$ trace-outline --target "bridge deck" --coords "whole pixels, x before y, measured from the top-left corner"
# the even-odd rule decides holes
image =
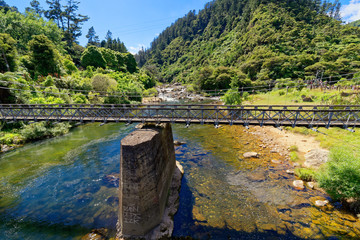
[[[303,106],[293,105],[278,105],[274,106],[262,105],[227,106],[219,105],[84,105],[80,104],[50,105],[28,105],[4,104],[0,106],[0,120],[7,121],[53,121],[98,122],[153,122],[158,123],[163,122],[193,124],[226,124],[289,126],[298,126],[317,127],[315,126],[329,127],[333,126],[346,128],[351,127],[360,127],[360,105],[307,105]]]

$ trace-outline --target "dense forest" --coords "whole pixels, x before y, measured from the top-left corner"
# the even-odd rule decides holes
[[[87,35],[88,41],[86,48],[79,45],[77,40],[82,33],[81,23],[90,18],[78,13],[79,1],[71,0],[46,0],[47,6],[40,6],[38,1],[32,0],[24,13],[20,13],[17,8],[9,5],[4,1],[0,0],[0,103],[35,104],[102,104],[139,103],[144,95],[154,93],[155,79],[151,73],[139,69],[133,55],[128,52],[124,44],[117,38],[113,38],[111,31],[107,33],[105,40],[100,41],[93,28],[90,28]],[[12,145],[46,137],[56,136],[67,132],[72,125],[66,123],[60,123],[56,124],[39,122],[31,124],[21,122],[12,124],[0,122],[0,144]]]
[[[140,51],[136,57],[138,64],[144,68],[156,69],[160,80],[166,82],[174,81],[193,84],[202,89],[226,89],[232,87],[236,88],[241,86],[270,84],[274,86],[277,81],[288,82],[301,82],[318,77],[328,77],[360,71],[360,28],[350,25],[342,24],[340,16],[340,5],[338,1],[333,2],[317,0],[276,1],[272,0],[217,0],[206,4],[205,8],[199,12],[191,11],[162,32],[152,43],[150,49]]]

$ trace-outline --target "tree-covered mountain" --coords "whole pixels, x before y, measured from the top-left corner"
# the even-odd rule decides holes
[[[354,21],[348,24],[350,26],[360,27],[360,19],[356,21]]]
[[[216,0],[206,4],[204,9],[198,12],[191,11],[162,32],[152,43],[150,49],[144,51],[140,51],[136,57],[139,64],[151,69],[157,68],[161,80],[169,82],[174,81],[193,83],[203,89],[208,89],[236,87],[253,84],[258,85],[273,83],[277,80],[300,81],[313,78],[317,75],[326,77],[358,71],[360,67],[360,29],[352,26],[342,24],[340,20],[340,5],[337,1],[333,3],[317,0]]]

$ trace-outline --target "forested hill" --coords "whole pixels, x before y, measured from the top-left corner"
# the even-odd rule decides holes
[[[350,26],[355,26],[360,27],[360,18],[359,20],[349,23]]]
[[[203,89],[226,88],[253,84],[258,85],[266,83],[273,83],[277,80],[288,81],[301,81],[320,75],[324,77],[359,71],[360,65],[360,28],[342,24],[340,20],[340,4],[324,2],[316,0],[217,0],[206,4],[205,8],[197,13],[192,11],[166,29],[152,42],[150,50],[142,51],[136,56],[139,64],[153,71],[157,68],[160,78],[164,81],[175,81],[193,83]]]

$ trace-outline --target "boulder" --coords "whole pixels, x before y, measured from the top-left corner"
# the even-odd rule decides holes
[[[315,206],[320,207],[324,207],[325,206],[330,202],[327,200],[316,200],[315,202]]]
[[[308,188],[313,189],[315,189],[315,183],[313,182],[307,182],[307,184],[306,184]]]
[[[286,170],[286,174],[287,173],[291,175],[294,175],[295,171],[294,173],[294,170]]]
[[[328,161],[329,152],[328,150],[320,149],[313,149],[306,154],[305,155],[305,159],[304,166],[308,168],[313,168],[318,169],[320,166]]]
[[[255,152],[247,152],[243,154],[243,157],[248,158],[258,158],[259,156],[259,154]]]
[[[293,186],[298,189],[304,189],[304,182],[301,180],[296,180],[294,181],[293,182]]]

